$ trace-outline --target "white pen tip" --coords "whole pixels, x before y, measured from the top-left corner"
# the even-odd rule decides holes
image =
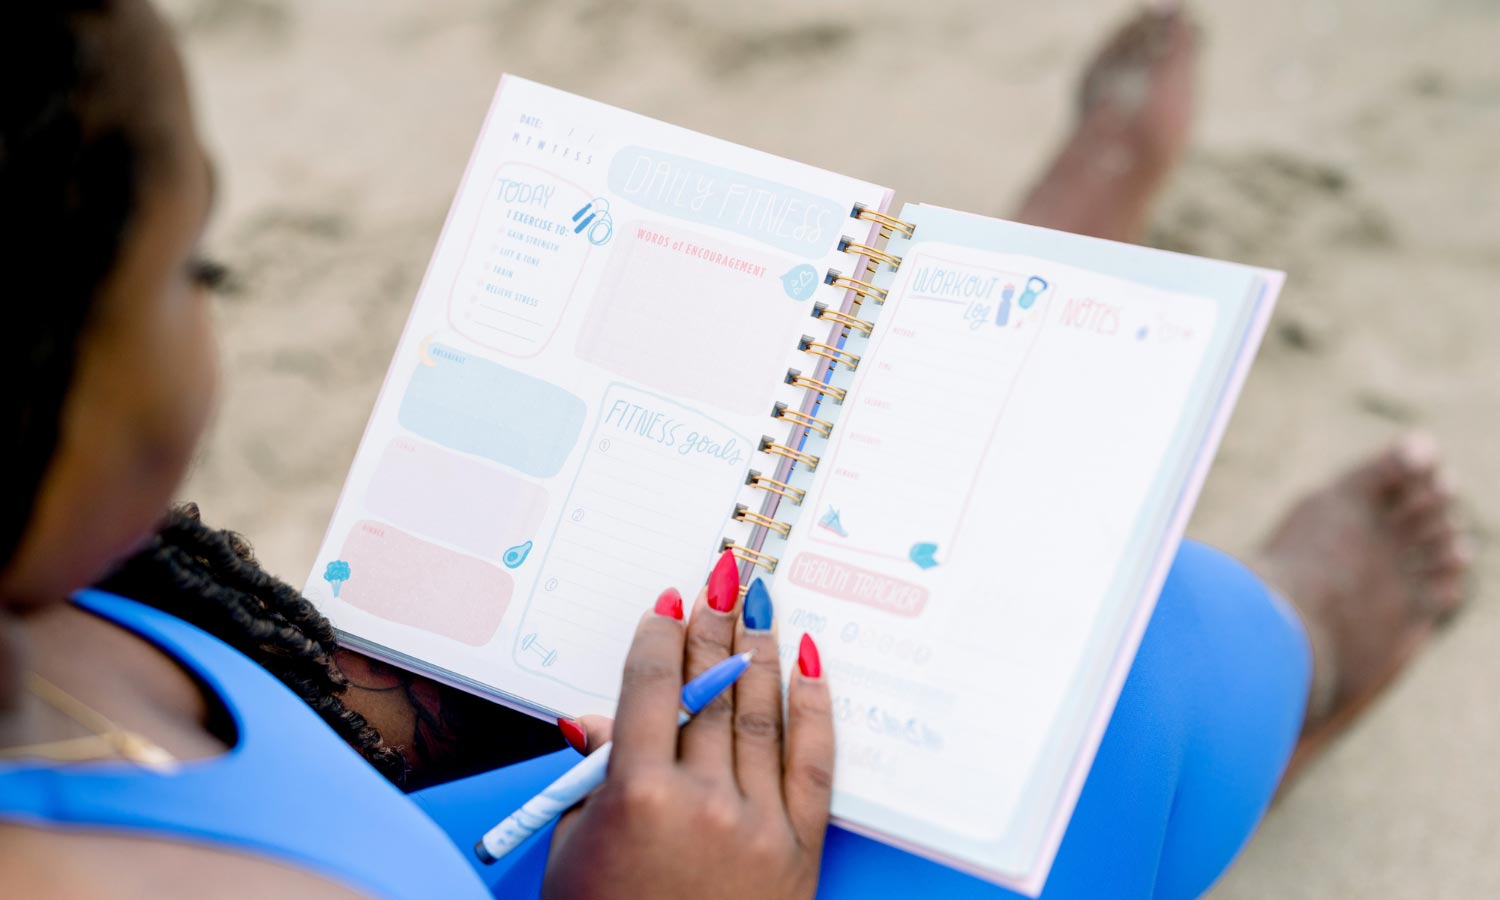
[[[751,661],[756,654],[757,650],[753,648],[738,655],[747,662]]]

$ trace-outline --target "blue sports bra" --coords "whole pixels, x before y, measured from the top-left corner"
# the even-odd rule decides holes
[[[383,778],[286,687],[251,660],[207,633],[157,610],[114,595],[85,590],[74,597],[75,604],[142,636],[198,676],[229,712],[238,736],[235,746],[218,757],[187,762],[163,775],[125,763],[105,762],[59,766],[33,761],[0,761],[0,820],[59,828],[81,826],[147,833],[259,854],[327,877],[371,896],[395,898],[434,897],[485,900],[493,896],[455,844],[414,802]]]

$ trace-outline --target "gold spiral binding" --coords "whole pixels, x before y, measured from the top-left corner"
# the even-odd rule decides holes
[[[893,271],[899,270],[902,258],[862,243],[851,241],[847,238],[843,238],[840,243],[839,250],[868,258],[877,265],[885,264]]]
[[[803,388],[816,392],[823,396],[826,396],[841,404],[846,400],[847,390],[809,378],[796,370],[788,370],[786,383],[796,387]]]
[[[880,232],[883,238],[890,239],[897,232],[908,238],[913,237],[915,225],[880,212],[857,205],[851,214],[852,218],[873,222],[880,225]]]
[[[806,491],[793,487],[786,483],[763,475],[757,471],[751,469],[745,482],[752,487],[776,494],[799,505],[805,500]]]
[[[790,408],[785,403],[776,402],[773,408],[773,417],[787,419],[804,427],[816,432],[822,437],[828,437],[831,433],[833,427],[832,423]]]
[[[884,304],[889,292],[864,279],[872,279],[881,264],[896,272],[902,264],[902,258],[878,247],[841,236],[837,250],[856,255],[860,261],[852,276],[829,271],[824,283],[857,295],[851,303],[855,311],[865,299]],[[915,225],[856,203],[850,217],[875,224],[882,238],[888,240],[898,233],[908,238],[914,235]],[[861,361],[860,356],[832,344],[821,342],[803,335],[797,349],[854,371]],[[840,334],[872,335],[874,324],[849,313],[816,303],[811,316],[833,322],[844,330]],[[751,469],[747,474],[746,484],[802,505],[806,498],[806,491]],[[825,398],[841,404],[847,399],[847,390],[809,377],[794,369],[788,369],[785,381],[795,387],[816,392],[820,402]],[[771,414],[776,418],[790,420],[810,432],[829,437],[834,424],[777,402]],[[758,449],[813,470],[820,458],[763,435]],[[736,503],[732,519],[788,537],[793,526]],[[774,573],[779,559],[725,539],[720,546],[731,551],[737,559]],[[739,594],[743,597],[748,587],[741,585]]]
[[[804,336],[799,343],[799,350],[845,365],[851,370],[856,369],[860,361],[860,356],[824,343],[814,341],[808,337]]]
[[[783,457],[806,466],[810,470],[814,470],[820,461],[819,457],[795,449],[775,441],[768,436],[763,436],[758,448],[760,451]]]
[[[743,562],[747,562],[765,569],[769,573],[774,573],[779,562],[778,558],[754,550],[750,548],[738,545],[726,538],[722,543],[722,549],[730,550],[736,558]]]
[[[842,275],[834,275],[830,273],[827,283],[836,287],[842,287],[853,292],[859,296],[875,300],[878,303],[884,303],[888,295],[888,291],[880,288],[868,282]]]
[[[813,316],[816,318],[829,320],[867,336],[873,332],[873,323],[829,308],[822,304],[816,304],[813,309]]]
[[[776,532],[783,538],[789,537],[792,525],[752,511],[742,504],[736,504],[733,516],[735,520],[761,526]]]

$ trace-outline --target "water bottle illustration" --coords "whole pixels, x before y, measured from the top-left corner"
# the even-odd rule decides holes
[[[1007,326],[1012,308],[1012,299],[1015,293],[1015,286],[1011,284],[1006,284],[1001,293],[1001,300],[998,305],[995,324],[1000,327]]]
[[[1048,287],[1048,282],[1040,277],[1034,275],[1027,280],[1025,289],[1017,301],[1020,308],[1024,310],[1030,309],[1038,298]]]

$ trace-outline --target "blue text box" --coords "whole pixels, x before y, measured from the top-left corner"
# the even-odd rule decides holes
[[[611,192],[649,211],[728,230],[801,257],[814,258],[825,255],[840,236],[839,226],[851,211],[835,200],[763,178],[686,157],[630,145],[618,152],[610,164],[609,183]]]
[[[545,478],[557,475],[578,439],[586,416],[586,404],[579,398],[549,383],[438,343],[428,346],[408,385],[398,414],[401,427],[449,448],[487,458],[534,477]]]

